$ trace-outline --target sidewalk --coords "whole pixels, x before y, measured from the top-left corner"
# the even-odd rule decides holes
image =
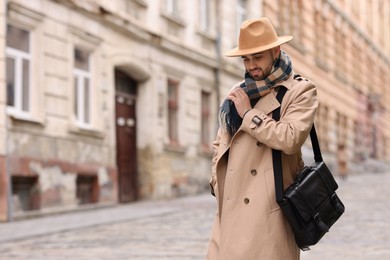
[[[127,204],[121,204],[114,206],[84,211],[66,213],[59,215],[48,216],[5,223],[0,223],[0,242],[7,242],[55,233],[77,229],[132,220],[169,214],[180,211],[186,208],[190,208],[200,204],[204,206],[209,205],[211,209],[215,208],[215,199],[208,193],[195,196],[169,200],[148,201],[144,201]]]

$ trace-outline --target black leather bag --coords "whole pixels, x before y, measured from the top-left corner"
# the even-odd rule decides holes
[[[328,232],[330,228],[339,218],[344,212],[345,208],[335,191],[338,186],[329,170],[324,162],[317,162],[312,165],[304,168],[295,182],[284,191],[284,195],[278,203],[292,227],[297,245],[303,250],[307,250],[310,246],[314,245]]]
[[[330,228],[340,217],[345,212],[345,207],[335,192],[338,186],[327,166],[323,161],[314,125],[313,126],[310,133],[315,162],[312,165],[304,167],[297,177],[294,183],[288,187],[284,192],[283,189],[283,182],[281,152],[273,149],[273,160],[275,184],[276,196],[276,200],[291,226],[294,233],[297,245],[303,250],[308,250],[310,246],[314,245],[328,232]],[[274,120],[279,120],[280,116],[280,107],[273,115]],[[284,93],[278,94],[277,98],[281,103]]]

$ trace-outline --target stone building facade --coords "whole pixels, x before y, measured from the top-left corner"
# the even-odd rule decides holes
[[[318,87],[320,106],[316,123],[323,150],[330,164],[334,164],[340,144],[345,146],[350,165],[370,157],[386,162],[390,161],[390,93],[386,85],[390,80],[389,68],[390,64],[390,2],[382,0],[317,0],[313,1],[293,0],[111,0],[2,0],[0,8],[0,178],[0,220],[5,221],[47,211],[64,210],[147,199],[169,198],[197,193],[207,190],[211,167],[212,144],[218,125],[217,114],[219,105],[232,85],[242,78],[243,71],[240,59],[225,58],[222,53],[236,46],[239,25],[244,19],[265,16],[269,17],[280,34],[293,34],[294,40],[283,47],[292,58],[295,71],[315,82]]]

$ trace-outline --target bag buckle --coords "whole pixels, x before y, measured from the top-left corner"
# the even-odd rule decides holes
[[[325,232],[329,232],[329,230],[328,226],[324,223],[319,215],[319,213],[317,212],[314,217],[314,220],[315,222],[321,230]]]

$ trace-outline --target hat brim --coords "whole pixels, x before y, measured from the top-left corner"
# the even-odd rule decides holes
[[[293,39],[293,36],[279,36],[277,41],[274,42],[270,44],[257,47],[248,49],[241,49],[240,51],[239,47],[237,47],[225,53],[225,56],[230,57],[235,57],[239,56],[248,55],[264,51],[268,50],[281,45]]]

